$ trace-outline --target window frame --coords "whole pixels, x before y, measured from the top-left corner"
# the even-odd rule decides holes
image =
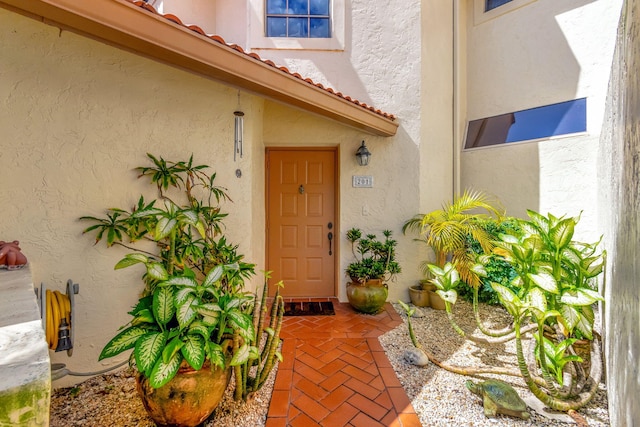
[[[269,26],[269,18],[285,19],[285,28],[287,35],[290,31],[289,20],[290,18],[299,19],[304,19],[307,24],[307,36],[292,36],[288,35],[284,37],[290,38],[311,39],[326,39],[331,38],[332,31],[331,20],[331,6],[332,0],[322,0],[327,2],[327,14],[311,14],[311,10],[309,8],[306,14],[300,14],[292,13],[294,14],[282,13],[269,13],[267,9],[265,12],[265,35],[272,38],[275,36],[268,36]],[[311,21],[314,19],[320,19],[328,22],[328,37],[313,37],[311,34]],[[308,5],[311,0],[306,0]],[[270,0],[264,0],[267,2]]]
[[[344,51],[345,43],[345,14],[346,0],[330,0],[329,5],[330,27],[331,37],[327,38],[273,37],[266,37],[266,0],[250,0],[249,21],[249,46],[251,50],[273,49],[292,50],[313,50],[336,51]]]
[[[559,139],[588,134],[588,96],[568,100],[496,115],[467,121],[464,138],[462,142],[462,150],[467,151],[516,145],[517,144]],[[560,108],[564,105],[568,105],[568,111],[572,110],[583,113],[579,118],[579,124],[584,126],[584,130],[582,128],[563,133],[535,136],[527,139],[521,138],[507,140],[512,131],[519,132],[523,131],[522,127],[516,128],[511,127],[514,122],[514,118],[516,114],[531,114],[539,116],[549,115],[550,110]],[[472,124],[479,123],[473,129],[488,127],[494,136],[496,136],[496,132],[504,137],[504,141],[495,140],[498,142],[467,147],[469,140]],[[543,122],[537,121],[522,125],[528,127]],[[505,127],[504,122],[509,119],[511,115],[511,125]],[[562,119],[557,123],[561,123],[566,116],[566,111],[559,119]],[[519,134],[517,132],[512,138]],[[556,116],[551,116],[551,118],[556,118]],[[476,135],[476,131],[471,134]],[[575,116],[573,120],[578,119]]]

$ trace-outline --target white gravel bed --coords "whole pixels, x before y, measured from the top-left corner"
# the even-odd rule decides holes
[[[379,339],[423,426],[567,426],[576,425],[548,419],[528,408],[532,418],[526,420],[500,415],[493,420],[484,416],[481,399],[469,391],[465,385],[466,380],[481,381],[481,377],[471,377],[455,374],[430,364],[425,367],[418,367],[403,360],[403,352],[412,345],[405,322]],[[411,319],[416,336],[425,349],[441,361],[451,365],[471,367],[490,366],[518,369],[514,341],[504,344],[479,346],[462,338],[452,329],[445,312],[428,308],[421,308],[424,317]],[[609,426],[605,384],[600,384],[597,394],[589,404],[577,411],[592,426]],[[481,334],[477,331],[471,304],[460,300],[453,309],[456,320],[465,332]],[[510,323],[510,317],[502,308],[481,305],[482,319],[489,319],[495,329],[500,329]],[[533,397],[521,377],[482,375],[482,378],[498,378],[512,385],[524,400]],[[406,323],[406,317],[399,304],[393,305]]]

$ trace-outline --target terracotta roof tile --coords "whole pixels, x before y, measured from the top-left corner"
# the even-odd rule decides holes
[[[341,92],[337,92],[332,88],[323,86],[321,83],[315,83],[311,78],[304,78],[298,73],[291,73],[288,68],[283,66],[277,66],[272,60],[263,60],[257,53],[246,53],[242,47],[236,44],[227,44],[221,36],[217,35],[207,35],[198,25],[186,25],[176,16],[172,14],[161,14],[152,6],[141,0],[126,0],[149,12],[161,16],[167,20],[184,27],[215,42],[222,44],[241,53],[254,60],[259,61],[267,65],[297,78],[311,85],[313,85],[331,94],[391,120],[395,120],[395,116],[358,101],[348,96],[344,96]]]

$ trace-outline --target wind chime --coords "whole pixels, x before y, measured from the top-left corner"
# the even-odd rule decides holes
[[[236,111],[234,111],[235,120],[234,127],[234,161],[237,161],[238,154],[241,159],[243,156],[243,140],[244,118],[244,112],[240,111],[240,92],[238,92],[238,106]]]

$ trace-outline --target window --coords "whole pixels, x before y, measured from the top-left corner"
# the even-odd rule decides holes
[[[513,0],[485,0],[485,12],[487,12],[512,1]]]
[[[471,121],[469,122],[464,149],[483,147],[514,142],[538,139],[570,134],[586,131],[586,98],[579,99],[515,112]]]
[[[266,0],[266,37],[318,38],[327,38],[331,37],[330,19],[330,9],[329,0]]]

